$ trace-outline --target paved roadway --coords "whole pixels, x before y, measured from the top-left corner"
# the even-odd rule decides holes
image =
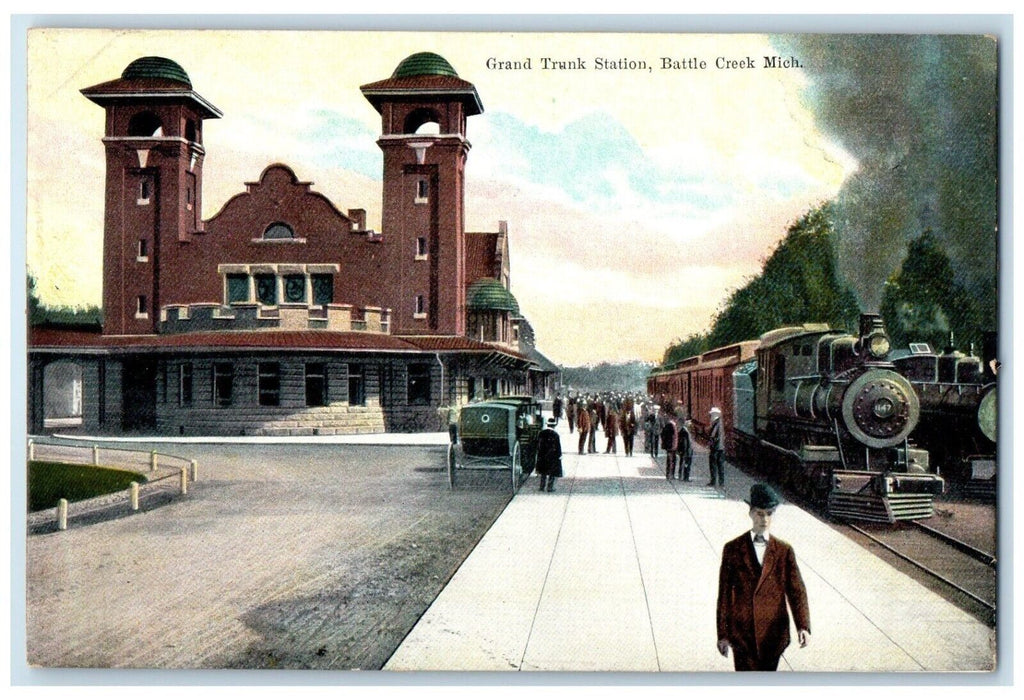
[[[563,423],[564,475],[553,494],[536,492],[537,477],[530,478],[385,666],[386,670],[535,671],[732,671],[732,662],[717,653],[715,619],[718,568],[723,544],[750,527],[745,497],[753,480],[727,465],[725,490],[707,487],[707,454],[697,453],[691,482],[667,481],[662,468],[645,455],[578,455]],[[885,672],[994,671],[996,632],[885,563],[810,514],[784,503],[776,515],[772,533],[793,544],[809,595],[813,633],[808,648],[789,647],[779,670],[802,671]]]

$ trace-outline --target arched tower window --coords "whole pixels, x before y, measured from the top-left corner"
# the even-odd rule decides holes
[[[440,117],[436,111],[428,108],[422,108],[411,111],[406,118],[404,124],[403,133],[408,134],[436,134],[440,133]]]
[[[151,112],[140,112],[132,117],[129,122],[128,131],[129,136],[140,137],[159,137],[164,135],[162,123],[158,116]]]
[[[193,142],[199,142],[199,132],[195,120],[189,119],[186,121],[185,132],[186,140]]]
[[[268,240],[287,239],[291,239],[295,238],[294,230],[289,226],[281,222],[276,222],[268,227],[263,234],[263,238]]]

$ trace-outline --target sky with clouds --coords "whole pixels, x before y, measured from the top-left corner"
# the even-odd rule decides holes
[[[207,219],[272,162],[284,162],[342,209],[365,208],[372,228],[380,228],[381,164],[379,116],[361,94],[358,86],[388,77],[403,58],[420,50],[440,53],[479,91],[485,112],[468,120],[470,151],[466,173],[466,228],[471,231],[496,231],[500,220],[508,221],[513,292],[536,331],[538,347],[555,362],[569,365],[635,359],[657,361],[672,340],[706,330],[727,294],[753,276],[791,222],[815,205],[834,196],[858,163],[819,131],[804,101],[808,81],[802,69],[763,69],[764,57],[778,55],[769,37],[759,35],[265,32],[35,29],[29,34],[27,87],[29,108],[27,258],[43,302],[55,305],[100,304],[103,209],[103,111],[79,94],[80,89],[116,78],[133,59],[157,54],[176,61],[189,73],[194,89],[224,112],[224,118],[205,122],[204,215]],[[645,61],[650,70],[598,70],[594,59]],[[584,60],[584,70],[543,70],[542,57]],[[662,59],[706,61],[706,69],[661,69]],[[494,70],[487,59],[531,62],[530,70]],[[757,68],[715,68],[718,59],[752,59]]]

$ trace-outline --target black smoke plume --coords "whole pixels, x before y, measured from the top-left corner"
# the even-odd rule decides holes
[[[878,310],[884,284],[906,258],[908,242],[931,229],[951,260],[957,280],[980,303],[982,322],[993,330],[996,326],[998,188],[998,159],[997,46],[993,37],[960,35],[790,35],[773,38],[780,55],[797,57],[810,80],[804,97],[817,118],[818,127],[857,159],[860,168],[845,181],[837,198],[835,225],[839,266],[866,311]]]

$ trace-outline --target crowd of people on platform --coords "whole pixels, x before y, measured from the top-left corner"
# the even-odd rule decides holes
[[[592,393],[569,392],[565,400],[559,393],[552,403],[552,417],[556,423],[564,418],[567,422],[570,434],[578,434],[578,451],[580,455],[598,453],[598,432],[602,430],[606,442],[604,454],[616,454],[620,437],[625,456],[632,456],[639,432],[643,434],[643,448],[656,462],[663,451],[665,456],[665,474],[667,479],[690,480],[693,457],[694,437],[693,422],[688,417],[685,407],[673,405],[662,397],[661,402],[643,392],[623,392],[608,391]],[[706,436],[709,450],[710,486],[724,486],[724,457],[720,409],[713,408],[709,417],[709,427]]]

